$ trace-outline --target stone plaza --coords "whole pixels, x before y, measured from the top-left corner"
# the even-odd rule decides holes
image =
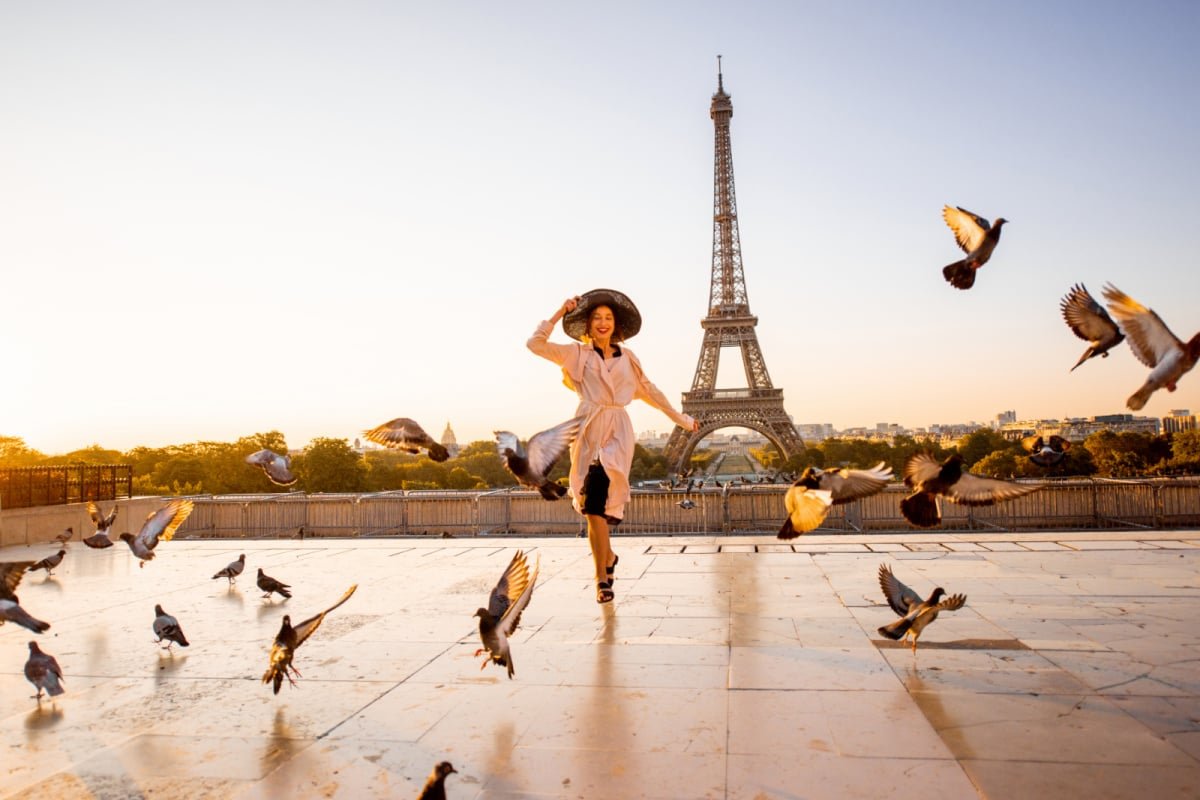
[[[17,591],[25,608],[54,627],[39,637],[10,623],[0,628],[0,710],[4,719],[0,798],[415,798],[434,763],[449,759],[459,771],[446,782],[450,798],[1200,798],[1200,531],[1114,531],[1037,533],[943,532],[807,536],[786,544],[770,536],[617,537],[616,602],[596,605],[587,542],[573,537],[487,537],[293,540],[181,539],[160,544],[156,559],[140,569],[122,542],[99,552],[74,543],[53,577],[28,572]],[[473,655],[480,642],[473,616],[518,548],[540,563],[540,579],[513,643],[515,679]],[[881,562],[924,597],[936,586],[967,595],[967,605],[926,628],[916,652],[875,632],[895,617],[881,594],[876,573]],[[358,591],[297,652],[298,683],[275,695],[260,680],[283,613],[296,622],[332,604],[353,583]],[[62,665],[67,692],[39,705],[21,671],[33,638]],[[192,646],[163,652],[150,631],[156,602],[178,619]],[[258,567],[294,587],[292,600],[264,600],[254,584]],[[0,562],[43,558],[56,544],[0,548]],[[246,570],[234,586],[209,576],[245,552]]]

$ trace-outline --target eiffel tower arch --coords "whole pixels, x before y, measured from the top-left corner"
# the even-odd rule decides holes
[[[676,425],[669,438],[664,455],[673,470],[681,471],[700,440],[714,431],[726,427],[744,427],[761,433],[787,458],[803,449],[803,444],[783,405],[783,389],[774,389],[755,332],[758,319],[750,313],[740,250],[730,136],[731,98],[724,90],[718,55],[718,90],[712,97],[710,116],[714,121],[715,143],[712,265],[708,315],[700,322],[705,333],[691,391],[683,393],[682,410],[697,420],[700,428],[694,433]],[[745,388],[717,389],[716,383],[721,354],[726,347],[739,349],[748,383]]]

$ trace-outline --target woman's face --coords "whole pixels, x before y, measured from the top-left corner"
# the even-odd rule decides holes
[[[596,340],[608,340],[612,337],[615,330],[615,319],[611,308],[605,305],[600,305],[593,309],[589,316],[588,329],[589,338]]]

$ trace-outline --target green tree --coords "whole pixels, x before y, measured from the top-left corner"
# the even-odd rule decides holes
[[[367,468],[363,459],[350,445],[347,439],[319,437],[312,440],[304,452],[293,459],[293,469],[305,490],[311,492],[358,492],[364,490]]]
[[[46,457],[36,450],[29,448],[21,437],[7,436],[0,436],[0,467],[24,467],[37,465]]]
[[[970,467],[986,456],[996,451],[1009,449],[1010,444],[999,432],[984,428],[975,431],[968,435],[961,443],[958,448],[958,452],[962,456],[966,466]]]

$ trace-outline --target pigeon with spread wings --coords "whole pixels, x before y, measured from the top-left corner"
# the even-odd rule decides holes
[[[87,546],[94,549],[102,549],[113,546],[113,542],[110,536],[109,531],[116,518],[119,506],[115,505],[108,515],[103,515],[94,502],[88,501],[87,510],[96,529],[92,535],[82,539],[83,543]]]
[[[1071,446],[1069,441],[1058,435],[1051,435],[1047,437],[1040,435],[1032,435],[1022,439],[1021,443],[1024,449],[1030,453],[1029,457],[1030,461],[1042,467],[1052,467],[1062,462]]]
[[[139,567],[144,567],[145,563],[155,557],[155,549],[160,541],[170,541],[178,529],[192,512],[194,504],[192,500],[178,499],[170,502],[155,512],[149,514],[139,533],[135,536],[127,532],[121,534],[119,538],[127,543],[131,551],[139,560]]]
[[[940,611],[953,611],[962,608],[966,601],[966,595],[956,594],[942,599],[946,591],[941,587],[935,588],[927,600],[923,600],[911,589],[897,579],[886,564],[881,564],[878,575],[880,586],[891,608],[901,619],[878,629],[878,633],[894,640],[901,640],[912,636],[912,649],[915,654],[918,639],[925,627],[936,619]]]
[[[297,482],[297,477],[290,471],[291,465],[291,456],[278,454],[268,449],[263,449],[246,456],[245,463],[260,467],[264,473],[272,483],[282,486],[291,486]]]
[[[1060,303],[1060,308],[1064,319],[1071,330],[1079,339],[1089,342],[1089,346],[1071,369],[1072,371],[1089,359],[1099,356],[1107,358],[1108,352],[1126,338],[1119,327],[1104,309],[1094,299],[1083,284],[1076,284]]]
[[[526,558],[522,551],[517,551],[504,573],[490,595],[488,608],[479,608],[473,615],[479,617],[479,634],[484,647],[475,651],[475,657],[486,651],[488,655],[481,664],[481,670],[490,662],[506,667],[509,680],[515,675],[509,639],[518,627],[523,610],[527,607],[537,580],[541,557],[530,574]]]
[[[910,523],[919,527],[933,527],[941,522],[940,496],[954,503],[971,506],[985,506],[1016,498],[1037,490],[1040,486],[1019,484],[973,475],[965,470],[962,456],[955,452],[940,464],[927,450],[909,456],[904,468],[904,481],[914,492],[900,502],[901,512]]]
[[[794,483],[785,496],[785,505],[788,515],[778,533],[778,539],[788,540],[815,529],[825,520],[831,506],[870,496],[884,489],[892,478],[892,470],[881,461],[869,470],[858,470],[842,468],[823,470],[809,466]]]
[[[443,462],[449,459],[449,451],[429,436],[414,420],[407,418],[397,418],[365,432],[364,436],[370,441],[392,449],[398,449],[408,453],[417,454],[423,450],[428,451],[429,458],[436,462]]]
[[[262,678],[263,683],[273,683],[273,693],[278,695],[284,678],[295,687],[295,682],[290,673],[300,677],[300,673],[292,663],[296,651],[320,626],[326,615],[347,601],[357,589],[357,584],[353,584],[336,603],[319,613],[306,619],[295,626],[291,624],[290,615],[284,615],[280,629],[273,643],[269,658],[269,665]]]
[[[580,416],[538,433],[531,437],[527,447],[523,447],[515,434],[509,431],[494,431],[499,453],[504,458],[506,467],[517,479],[520,484],[538,490],[545,500],[556,500],[567,493],[567,488],[549,480],[547,476],[563,453],[567,450],[576,437],[584,417]]]
[[[1200,333],[1195,334],[1186,344],[1173,334],[1158,315],[1119,290],[1110,283],[1102,290],[1109,309],[1128,338],[1131,349],[1140,362],[1153,369],[1142,387],[1127,399],[1127,407],[1132,410],[1141,410],[1154,392],[1161,388],[1174,392],[1181,377],[1193,368],[1200,358]]]
[[[998,218],[993,225],[988,220],[960,207],[951,207],[947,205],[943,209],[943,218],[952,231],[959,246],[966,254],[966,258],[943,267],[943,276],[954,287],[963,290],[969,289],[973,286],[977,270],[989,261],[999,240],[1002,226],[1008,222],[1003,218]]]
[[[0,562],[0,625],[7,621],[11,621],[36,633],[41,633],[50,628],[50,624],[36,619],[22,608],[15,591],[26,571],[34,565],[34,561],[23,561],[21,562]]]

